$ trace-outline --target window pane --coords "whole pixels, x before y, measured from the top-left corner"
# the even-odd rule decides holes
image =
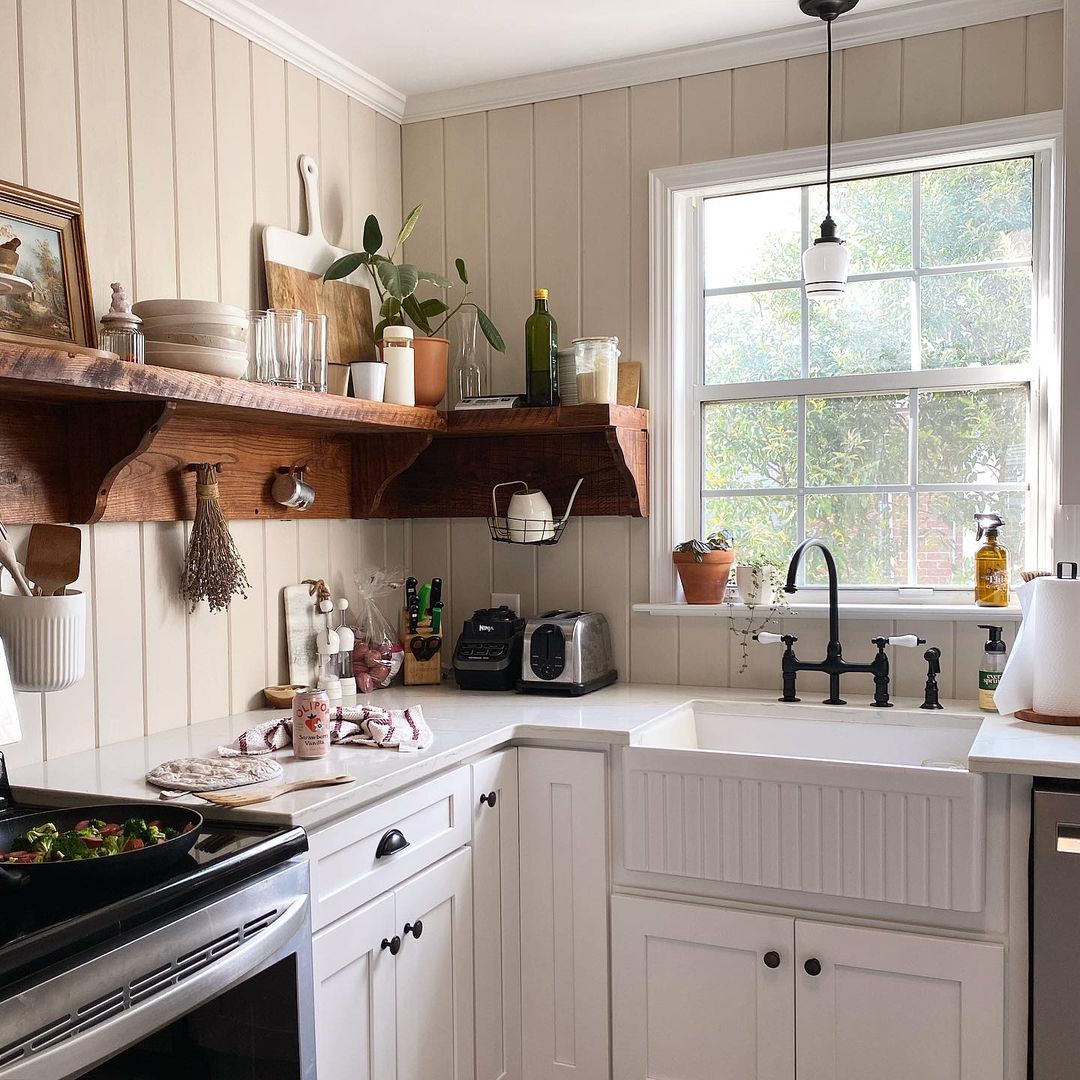
[[[909,399],[908,394],[806,399],[806,482],[808,486],[880,485],[898,485],[908,483]]]
[[[1000,514],[1007,524],[1001,533],[1000,541],[1010,552],[1010,566],[1015,580],[1017,572],[1025,567],[1024,541],[1026,492],[989,493],[983,492],[961,492],[957,493],[924,493],[919,496],[919,516],[918,583],[925,585],[952,585],[973,589],[974,555],[977,545],[974,518],[975,513],[992,512]]]
[[[707,289],[801,279],[801,191],[798,187],[778,190],[718,197],[705,200],[703,210],[703,232],[705,259],[705,285]]]
[[[703,503],[703,535],[719,528],[729,528],[733,533],[737,558],[747,559],[757,556],[770,559],[778,565],[785,566],[797,542],[797,501],[795,496],[764,496],[755,495],[705,499]]]
[[[1032,314],[1032,275],[1029,269],[1009,269],[927,276],[922,279],[922,362],[925,369],[1028,363],[1031,352]]]
[[[906,278],[881,281],[850,282],[841,303],[810,303],[810,377],[906,370],[911,369],[912,282]]]
[[[912,232],[913,174],[841,181],[832,185],[832,213],[840,237],[847,243],[850,255],[850,273],[858,274],[907,269],[913,267]],[[809,216],[811,237],[819,235],[819,226],[826,213],[826,201],[824,184],[810,188]]]
[[[784,400],[710,404],[703,406],[704,466],[705,488],[710,489],[792,487],[797,485],[798,411],[795,398]]]
[[[1030,259],[1032,250],[1033,159],[1023,159],[933,170],[923,173],[921,191],[922,266],[940,266],[1004,260]]]
[[[797,378],[801,369],[801,289],[784,289],[707,297],[705,307],[705,383],[726,383]]]
[[[926,392],[919,395],[919,483],[957,484],[978,483],[988,484],[1022,482],[1026,474],[1026,440],[1028,416],[1028,394],[1024,387],[971,391]]]
[[[907,582],[909,496],[905,494],[818,494],[808,496],[806,502],[806,535],[822,539],[829,545],[836,559],[840,580],[846,585],[875,584],[902,584]],[[827,583],[827,575],[824,564],[817,553],[809,552],[805,579],[812,584]]]

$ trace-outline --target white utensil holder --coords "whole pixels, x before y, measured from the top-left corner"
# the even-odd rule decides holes
[[[86,617],[86,599],[84,593],[68,589],[63,596],[32,597],[0,594],[0,636],[6,648],[13,685],[18,691],[49,692],[67,688],[82,679],[85,673]]]

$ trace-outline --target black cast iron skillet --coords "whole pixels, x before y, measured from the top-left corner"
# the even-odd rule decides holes
[[[0,851],[8,851],[12,843],[31,828],[51,821],[61,833],[88,819],[98,819],[108,823],[122,824],[132,818],[161,822],[166,827],[179,830],[190,824],[189,831],[163,843],[114,855],[82,860],[20,864],[0,863],[0,881],[18,885],[31,884],[48,888],[77,888],[85,884],[152,878],[184,858],[196,843],[203,825],[203,816],[191,808],[157,803],[121,803],[117,802],[70,808],[58,808],[13,815],[0,821]]]

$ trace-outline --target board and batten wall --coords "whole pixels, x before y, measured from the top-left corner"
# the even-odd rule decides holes
[[[626,358],[649,363],[649,244],[648,171],[653,168],[823,144],[825,58],[819,55],[406,125],[402,134],[404,206],[424,202],[424,220],[408,244],[411,261],[439,268],[465,257],[476,292],[509,343],[508,355],[491,357],[493,391],[523,390],[522,328],[535,286],[548,287],[562,342],[584,335],[617,334]],[[632,613],[631,604],[648,600],[648,525],[643,519],[573,518],[559,545],[539,551],[489,543],[482,520],[413,520],[413,572],[446,577],[455,627],[475,608],[486,604],[491,590],[520,593],[525,613],[561,606],[602,609],[611,621],[620,673],[634,681],[749,687],[778,686],[779,652],[752,646],[750,667],[741,673],[741,647],[726,618],[674,618]],[[837,132],[849,140],[1060,109],[1062,102],[1062,13],[1054,12],[844,50],[837,55]],[[869,637],[883,633],[917,633],[944,649],[942,694],[964,698],[976,697],[976,667],[985,634],[971,622],[843,621],[847,655],[855,660],[872,654]],[[926,670],[920,651],[900,650],[896,663],[898,693],[920,695]],[[790,621],[805,656],[824,653],[824,620]]]
[[[303,227],[302,192],[296,160],[308,152],[320,163],[324,228],[331,242],[358,246],[367,213],[395,222],[401,212],[400,125],[176,0],[0,0],[0,40],[6,43],[0,73],[0,178],[78,200],[83,205],[96,310],[107,311],[112,280],[126,283],[135,298],[177,297],[215,299],[247,308],[261,306],[261,225]],[[353,577],[360,565],[405,565],[407,522],[244,522],[232,524],[252,585],[248,599],[235,601],[229,614],[187,613],[177,593],[187,527],[181,523],[109,524],[84,528],[83,567],[77,586],[89,592],[88,677],[68,690],[48,695],[20,694],[23,742],[4,751],[12,764],[35,761],[249,708],[260,702],[262,686],[286,680],[280,589],[305,577],[323,577],[352,596]],[[14,529],[20,548],[27,530]]]

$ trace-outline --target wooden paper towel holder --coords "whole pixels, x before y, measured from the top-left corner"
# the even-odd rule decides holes
[[[1080,727],[1080,715],[1074,716],[1067,716],[1048,714],[1025,709],[1016,711],[1015,715],[1018,719],[1028,722],[1051,726]]]

